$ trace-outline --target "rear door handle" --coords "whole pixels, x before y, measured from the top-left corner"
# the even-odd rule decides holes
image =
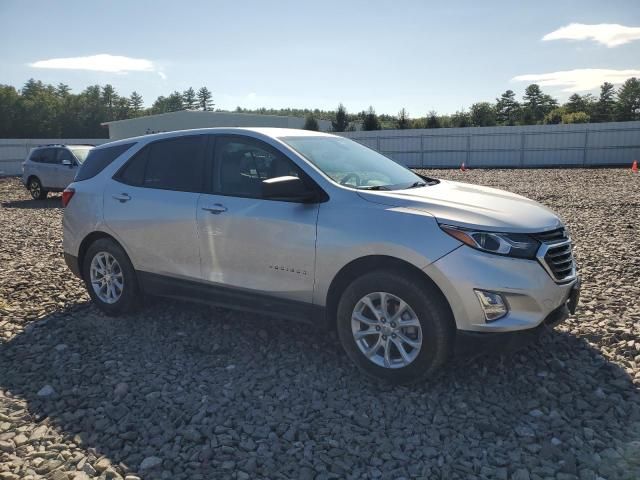
[[[131,198],[127,193],[123,193],[121,194],[113,194],[112,197],[113,198],[123,203],[128,201],[132,199]]]
[[[210,207],[202,207],[202,210],[204,210],[216,215],[227,211],[227,209],[224,205],[217,203]]]

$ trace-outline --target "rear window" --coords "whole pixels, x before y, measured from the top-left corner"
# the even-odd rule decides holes
[[[75,181],[80,181],[92,178],[103,170],[118,157],[132,147],[136,143],[129,143],[110,147],[94,149],[92,149],[86,159],[82,164],[75,178]]]
[[[81,164],[85,161],[88,155],[92,149],[90,148],[85,148],[71,147],[69,148],[73,153],[74,155]]]

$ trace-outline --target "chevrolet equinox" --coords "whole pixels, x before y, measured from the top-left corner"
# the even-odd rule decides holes
[[[384,380],[407,383],[434,375],[464,339],[505,338],[519,331],[534,331],[557,324],[575,311],[580,285],[569,236],[558,216],[542,205],[521,196],[496,189],[420,176],[386,157],[344,137],[301,130],[258,128],[211,128],[157,134],[111,142],[92,149],[73,182],[63,193],[64,217],[64,255],[69,268],[84,281],[94,303],[109,316],[134,310],[143,294],[168,296],[323,324],[336,328],[341,344],[351,360],[365,373]]]

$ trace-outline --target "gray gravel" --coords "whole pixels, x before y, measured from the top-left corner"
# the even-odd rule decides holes
[[[60,199],[32,202],[15,178],[0,181],[0,480],[39,478],[67,479],[208,478],[342,478],[631,479],[640,478],[640,341],[637,328],[640,321],[640,202],[640,176],[621,170],[437,171],[429,174],[500,187],[532,197],[559,211],[570,227],[585,284],[580,312],[552,333],[517,353],[455,362],[438,380],[411,387],[380,386],[363,379],[341,351],[335,335],[301,325],[223,310],[168,301],[155,301],[139,314],[117,319],[106,318],[90,305],[81,283],[67,271],[62,258]]]

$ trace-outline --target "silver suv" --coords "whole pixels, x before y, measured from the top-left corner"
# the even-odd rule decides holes
[[[79,166],[83,163],[93,146],[85,145],[73,145],[49,144],[33,148],[22,165],[23,174],[22,179],[23,183],[34,199],[45,199],[49,191],[61,191],[73,181]]]
[[[226,128],[179,131],[117,141],[93,149],[72,185],[63,192],[65,262],[83,280],[94,303],[110,316],[132,311],[144,293],[196,300],[335,327],[347,355],[367,374],[395,382],[411,382],[432,375],[455,350],[488,338],[502,342],[518,331],[535,332],[564,320],[575,308],[580,290],[570,239],[560,219],[552,211],[529,199],[501,190],[419,176],[376,152],[340,136],[299,130]]]

